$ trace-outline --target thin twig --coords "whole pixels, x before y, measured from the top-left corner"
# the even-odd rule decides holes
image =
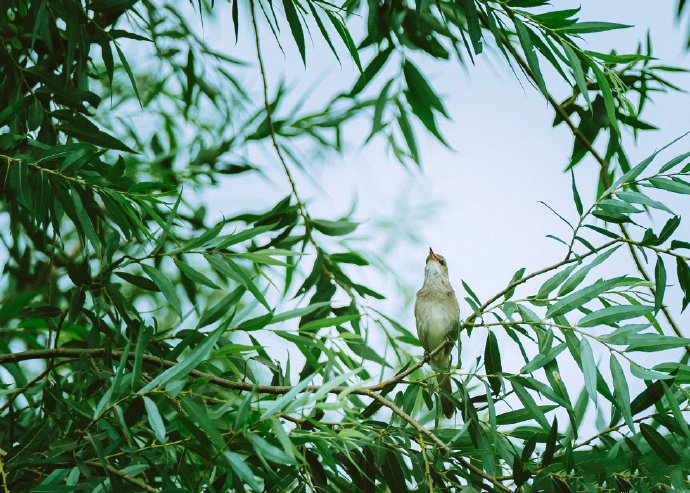
[[[375,392],[369,391],[367,395],[387,407],[418,431],[418,433],[422,434],[434,442],[439,449],[445,453],[450,452],[450,448],[432,432],[427,429],[420,424],[396,405],[396,404]],[[490,482],[499,489],[503,491],[510,492],[511,490],[504,485],[493,476],[487,474],[483,471],[472,464],[464,458],[461,457],[457,459],[461,465],[473,473],[476,474]]]
[[[143,481],[133,477],[109,465],[104,465],[97,461],[86,461],[85,464],[94,467],[105,469],[109,473],[114,475],[150,493],[159,493],[159,490],[150,486]]]
[[[568,114],[548,91],[543,91],[548,102],[559,116],[566,124],[574,136],[593,157],[600,164],[603,183],[607,189],[611,186],[609,174],[609,164],[593,146],[592,142],[578,129],[570,118]],[[644,268],[635,248],[635,244],[630,243],[631,238],[627,230],[623,224],[619,225],[624,238],[629,241],[628,243],[629,251],[638,271],[646,281],[651,282],[651,278]],[[526,75],[536,83],[536,78],[526,62],[520,55],[512,44],[505,35],[501,34],[502,41],[511,53]],[[661,310],[675,334],[679,337],[684,337],[666,306],[662,306]],[[651,294],[655,296],[655,289],[650,287]],[[690,347],[685,347],[686,351],[690,354]]]
[[[370,397],[388,408],[418,431],[434,442],[439,449],[445,453],[450,452],[450,448],[432,432],[427,429],[391,401],[378,394],[374,388],[379,386],[355,388],[340,386],[330,389],[328,393],[338,393],[346,392]],[[33,350],[10,354],[0,355],[0,364],[15,363],[22,361],[63,357],[79,357],[83,355],[94,357],[105,355],[105,349],[77,348],[56,348],[44,350]],[[187,376],[206,379],[211,383],[227,389],[278,395],[287,393],[295,387],[291,386],[277,386],[255,385],[229,380],[197,370],[193,370]],[[488,475],[465,459],[460,458],[459,460],[463,467],[489,481],[502,491],[511,491],[492,476]],[[179,363],[148,355],[142,355],[142,361],[167,368],[175,366]],[[314,392],[320,390],[322,386],[306,386],[303,392]],[[113,350],[111,355],[121,357],[125,352],[120,350]],[[134,359],[136,356],[134,352],[129,352],[126,359]],[[436,349],[441,350],[443,345]]]
[[[250,11],[254,34],[255,45],[258,59],[261,76],[263,93],[263,97],[270,137],[277,156],[283,168],[290,185],[293,195],[297,203],[298,208],[305,224],[306,234],[307,238],[314,244],[314,240],[311,236],[311,219],[305,206],[298,193],[295,181],[284,157],[280,146],[278,142],[273,122],[271,106],[269,100],[267,78],[261,49],[258,26],[256,19],[254,0],[250,0]]]

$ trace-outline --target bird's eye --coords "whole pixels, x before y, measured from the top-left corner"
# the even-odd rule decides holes
[[[440,261],[441,265],[446,266],[446,263],[445,259],[441,259]]]

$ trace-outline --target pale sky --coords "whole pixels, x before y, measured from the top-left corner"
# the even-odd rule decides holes
[[[410,218],[412,233],[421,239],[416,245],[401,240],[385,255],[387,261],[409,288],[404,291],[372,269],[358,271],[360,281],[366,281],[389,298],[377,305],[397,316],[414,332],[411,295],[421,286],[424,262],[429,245],[448,259],[452,284],[462,299],[461,279],[465,280],[483,300],[504,288],[517,268],[526,267],[528,273],[561,260],[565,254],[564,246],[544,236],[551,233],[569,239],[569,229],[537,201],[543,200],[572,221],[577,218],[570,191],[570,175],[562,172],[569,160],[573,137],[564,125],[552,129],[553,112],[539,92],[523,80],[521,85],[500,57],[488,53],[476,58],[476,66],[460,67],[455,63],[431,63],[414,60],[444,98],[452,120],[440,122],[441,131],[455,151],[449,151],[432,138],[420,138],[422,171],[403,169],[378,141],[361,149],[358,145],[370,131],[367,120],[346,127],[344,138],[351,143],[343,157],[331,156],[323,162],[304,162],[305,172],[296,171],[298,187],[315,217],[335,218],[347,212],[356,200],[355,217],[364,222],[359,231],[365,238],[364,247],[374,251],[389,239],[377,226],[383,219]],[[605,53],[614,48],[620,53],[632,52],[650,30],[655,54],[662,64],[687,66],[688,58],[683,50],[686,28],[675,23],[674,2],[612,1],[582,3],[581,21],[608,21],[635,25],[630,29],[586,36],[587,48]],[[305,107],[317,107],[336,90],[347,90],[356,76],[355,65],[347,61],[339,66],[316,31],[313,46],[308,46],[306,71],[289,34],[284,37],[284,56],[267,31],[262,42],[273,91],[281,77],[296,94],[309,93]],[[632,164],[689,130],[690,97],[685,94],[657,94],[642,117],[662,130],[642,133],[637,143],[627,134],[624,141]],[[212,211],[227,215],[241,204],[257,209],[288,193],[287,183],[269,149],[267,153],[255,156],[268,166],[271,183],[254,175],[241,182],[233,178],[226,185],[204,193]],[[576,177],[585,205],[593,200],[597,163],[588,157],[576,169]],[[621,249],[595,276],[635,275],[628,254]],[[485,332],[476,331],[469,340],[463,337],[463,361],[470,362],[484,351]],[[514,346],[502,332],[498,339],[504,348],[504,369],[517,369],[523,364]],[[547,84],[559,101],[570,93],[553,71],[542,65]],[[243,23],[240,42],[227,50],[246,59],[252,47]],[[690,148],[690,137],[660,156],[658,165]],[[674,196],[670,202],[677,213],[690,213],[688,201]],[[676,313],[680,298],[677,286],[667,289],[669,302]],[[688,75],[669,76],[682,87],[688,87]],[[670,283],[676,283],[674,264],[667,262]],[[689,241],[687,224],[683,224],[677,233]],[[688,315],[677,317],[687,335]],[[577,2],[558,2],[558,8],[577,7]],[[461,299],[461,313],[465,318],[471,311]],[[654,365],[654,354],[638,360]],[[387,79],[379,77],[373,87],[379,86]],[[400,203],[407,203],[411,210],[400,210]],[[207,40],[214,30],[206,26]],[[220,22],[230,21],[223,11]],[[630,384],[634,395],[640,386]],[[581,388],[581,381],[567,383]],[[424,204],[438,204],[425,209]]]

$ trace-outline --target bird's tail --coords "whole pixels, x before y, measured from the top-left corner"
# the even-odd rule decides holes
[[[437,382],[442,393],[440,397],[443,412],[446,418],[452,418],[455,411],[455,406],[452,400],[447,397],[443,394],[452,394],[452,389],[450,375],[447,373],[437,374]],[[446,359],[446,365],[442,367],[446,371],[449,363]]]

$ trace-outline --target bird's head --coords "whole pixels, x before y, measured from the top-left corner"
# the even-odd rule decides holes
[[[432,277],[441,276],[446,279],[448,278],[448,270],[447,263],[445,259],[442,255],[437,254],[433,252],[432,248],[430,248],[429,253],[426,259],[425,273],[425,277]]]

